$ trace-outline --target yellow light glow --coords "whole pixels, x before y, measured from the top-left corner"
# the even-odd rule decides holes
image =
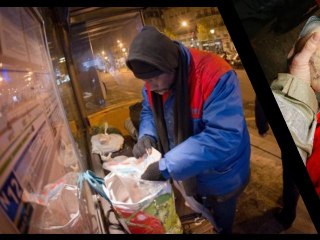
[[[188,25],[186,21],[182,21],[181,25],[184,27],[186,27]]]

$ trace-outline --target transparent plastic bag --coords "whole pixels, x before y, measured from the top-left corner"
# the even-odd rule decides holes
[[[53,183],[46,185],[40,193],[29,193],[24,190],[23,197],[24,202],[30,202],[35,204],[35,211],[32,220],[30,224],[31,228],[31,233],[55,233],[59,234],[76,233],[88,233],[92,232],[91,224],[86,215],[84,207],[85,202],[79,196],[77,184],[79,173],[70,172]]]
[[[92,171],[88,170],[84,173],[82,173],[79,182],[80,187],[83,181],[87,181],[91,187],[105,199],[107,200],[111,207],[115,212],[119,221],[126,231],[133,234],[155,234],[168,233],[177,234],[183,232],[181,223],[175,208],[174,192],[169,181],[150,181],[142,180],[140,177],[149,164],[160,160],[161,155],[156,149],[152,149],[151,155],[146,155],[142,158],[138,159],[133,158],[129,158],[118,161],[114,159],[106,160],[107,167],[111,172],[103,179],[96,176]]]
[[[129,233],[134,234],[178,234],[183,232],[181,223],[175,208],[174,194],[170,183],[167,181],[156,182],[118,175],[112,172],[105,177],[105,183],[104,190],[108,198],[111,202],[115,211],[120,218],[119,220],[123,226]]]
[[[150,164],[154,162],[159,161],[161,158],[161,153],[155,149],[153,147],[150,155],[145,154],[143,157],[137,159],[133,157],[129,157],[119,156],[115,158],[111,158],[110,155],[106,158],[102,158],[104,159],[103,168],[116,174],[119,176],[125,176],[134,178],[139,179],[141,175]]]
[[[150,154],[138,159],[131,157],[118,162],[114,159],[104,162],[104,168],[112,172],[105,177],[105,186],[103,186],[104,191],[120,219],[119,220],[129,233],[138,234],[143,234],[182,233],[182,228],[180,220],[176,212],[175,206],[174,195],[171,185],[168,181],[148,181],[140,179],[141,175],[150,164],[161,159],[161,153],[153,148]]]

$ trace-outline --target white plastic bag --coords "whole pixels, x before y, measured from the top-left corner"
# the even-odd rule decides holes
[[[112,172],[105,177],[105,185],[104,189],[106,194],[112,203],[113,207],[120,218],[119,220],[129,233],[136,234],[159,234],[170,233],[175,234],[182,233],[182,226],[179,218],[176,212],[175,205],[174,196],[171,184],[167,181],[156,182],[143,180],[119,175]]]
[[[105,134],[97,134],[91,137],[92,149],[92,153],[100,154],[101,155],[112,152],[115,152],[121,149],[123,145],[124,141],[124,139],[121,135],[117,134],[108,134],[108,136],[107,138]]]
[[[180,220],[176,212],[175,205],[174,194],[171,185],[168,181],[148,181],[140,179],[141,175],[150,164],[161,159],[161,155],[156,149],[152,149],[152,154],[139,159],[131,158],[121,161],[110,161],[104,162],[104,167],[112,172],[105,177],[105,182],[104,191],[118,215],[121,219],[119,220],[129,233],[139,234],[143,233],[148,234],[173,233],[182,233],[182,228]]]
[[[105,159],[105,161],[103,164],[103,168],[112,172],[118,175],[140,179],[140,176],[151,163],[158,161],[161,159],[161,153],[155,149],[153,147],[150,155],[146,155],[146,154],[142,157],[138,159],[137,159],[133,157],[128,157],[120,156],[113,158],[109,157],[109,159]]]
[[[107,153],[110,153],[115,152],[121,149],[124,143],[124,138],[119,134],[114,133],[110,134],[107,133],[108,125],[107,121],[104,124],[104,133],[100,133],[92,136],[91,138],[92,148],[92,153],[103,155]]]
[[[88,233],[92,232],[91,226],[90,222],[86,216],[84,216],[85,212],[83,204],[85,204],[78,196],[78,191],[77,182],[79,174],[74,172],[70,172],[55,182],[47,185],[44,187],[41,193],[29,193],[24,190],[23,199],[26,202],[36,203],[34,216],[30,224],[31,226],[31,233]]]

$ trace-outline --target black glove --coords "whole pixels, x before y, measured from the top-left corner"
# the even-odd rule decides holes
[[[145,180],[154,181],[166,181],[166,180],[161,173],[159,169],[159,162],[154,162],[149,165],[145,171],[141,176],[141,179]]]
[[[148,149],[148,151],[151,150],[152,147],[156,148],[156,143],[154,139],[151,136],[145,135],[144,136],[140,138],[136,144],[134,145],[133,150],[132,152],[135,158],[139,158],[146,154],[146,150]]]

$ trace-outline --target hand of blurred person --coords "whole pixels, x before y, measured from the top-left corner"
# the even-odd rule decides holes
[[[316,53],[317,50],[320,51],[320,31],[317,32],[314,32],[311,36],[306,42],[302,50],[295,55],[289,67],[289,73],[294,76],[304,81],[314,89],[315,91],[320,92],[320,78],[315,76],[312,80],[311,77],[311,68],[315,68],[313,69],[315,73],[320,75],[320,65],[318,65],[320,62],[316,63],[314,61],[310,61],[312,56]]]

